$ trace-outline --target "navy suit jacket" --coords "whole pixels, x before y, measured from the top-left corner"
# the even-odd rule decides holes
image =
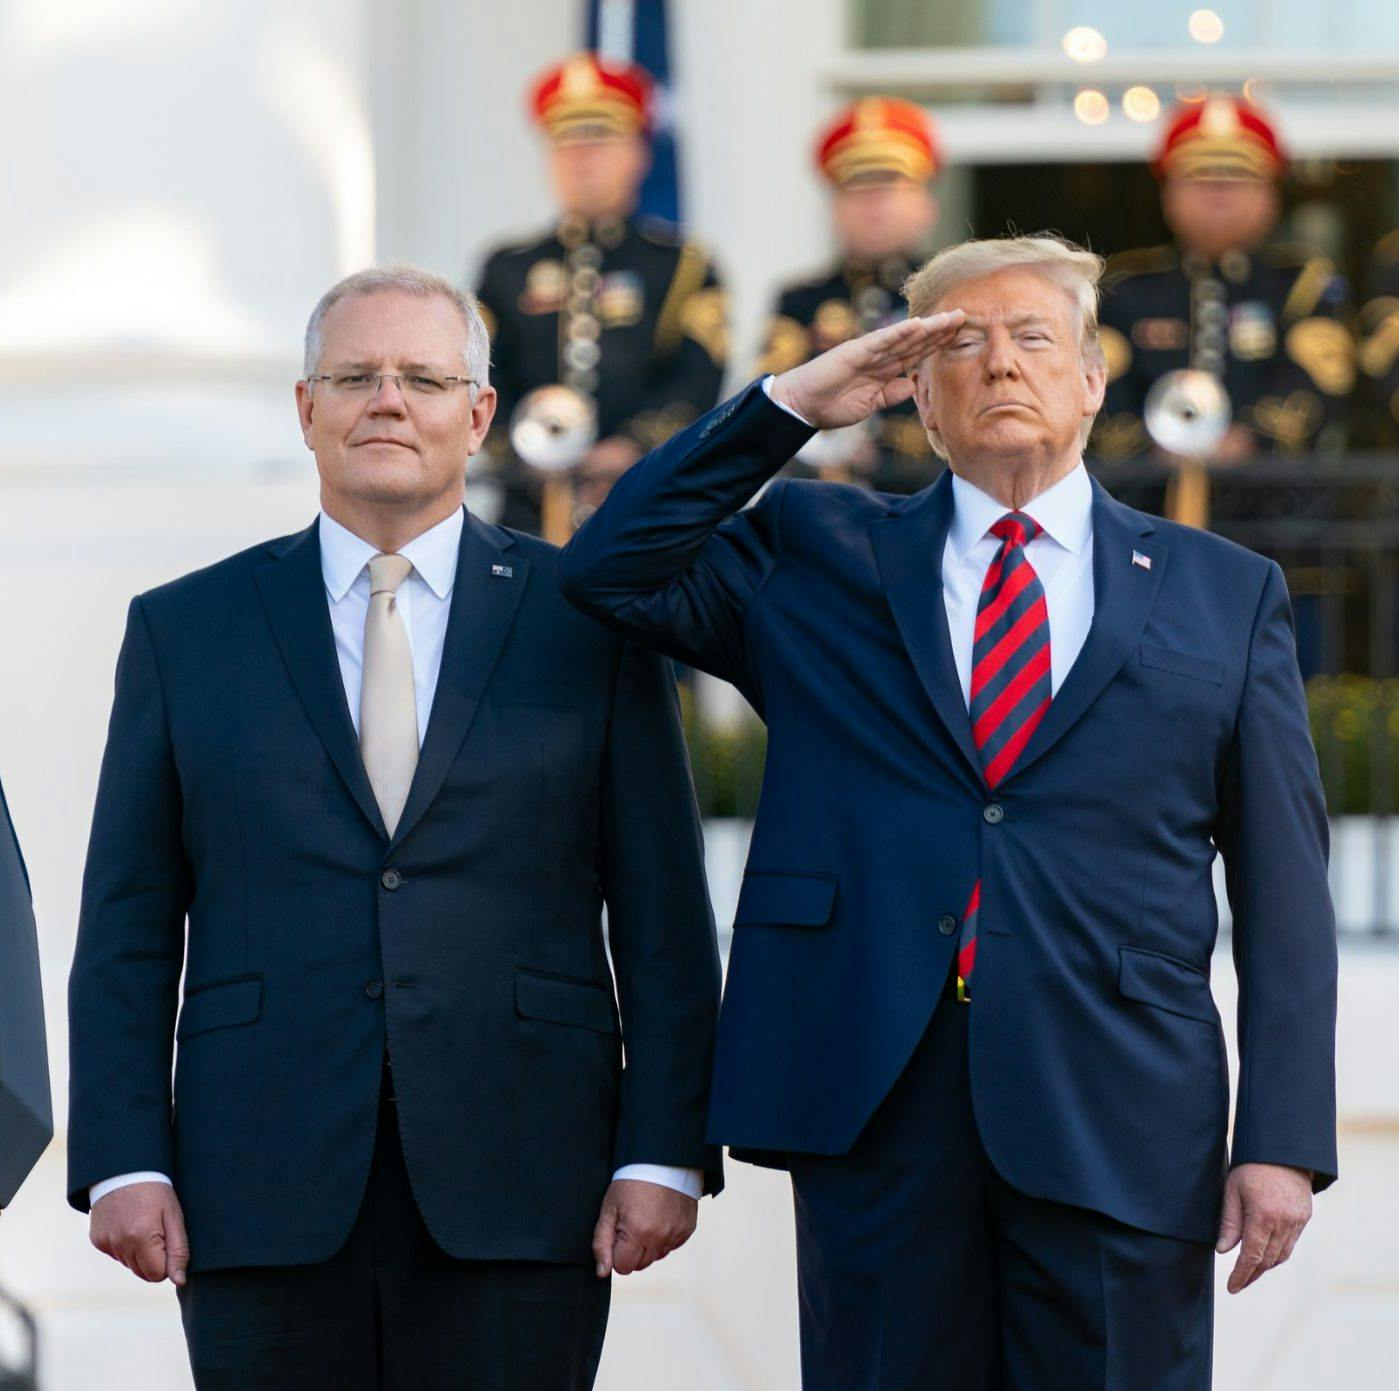
[[[907,500],[821,482],[777,481],[750,510],[736,512],[812,433],[753,386],[641,460],[566,548],[558,571],[568,598],[621,633],[736,683],[768,724],[768,759],[729,962],[713,1089],[710,1136],[745,1151],[845,1153],[900,1073],[937,1006],[955,948],[957,923],[978,874],[983,882],[975,1000],[970,1004],[970,1077],[980,1135],[999,1173],[1025,1193],[1101,1211],[1143,1230],[1213,1241],[1226,1161],[1228,1082],[1224,1039],[1208,981],[1218,922],[1210,868],[1218,848],[1227,866],[1240,990],[1240,1074],[1232,1159],[1308,1167],[1322,1186],[1336,1173],[1334,1107],[1335,937],[1326,876],[1327,824],[1281,573],[1273,563],[1218,538],[1128,510],[1094,485],[1094,619],[1085,646],[1018,764],[994,794],[987,792],[957,677],[941,590],[941,559],[952,512],[950,475]]]
[[[0,786],[0,1209],[9,1204],[53,1137],[52,1111],[38,943],[28,875],[3,790]]]
[[[374,1143],[383,1054],[391,1054],[400,1130],[415,1197],[435,1241],[455,1257],[591,1262],[591,1231],[614,1167],[637,1161],[703,1168],[717,1189],[720,1157],[703,1139],[720,976],[698,823],[670,672],[664,661],[573,612],[558,595],[553,547],[467,517],[431,718],[407,804],[393,838],[386,834],[356,743],[333,642],[316,525],[143,595],[132,603],[92,829],[71,987],[70,1201],[84,1209],[89,1184],[133,1170],[171,1174],[188,1220],[193,1268],[310,1263],[330,1257],[346,1239],[362,1198]],[[600,924],[606,901],[616,992]]]

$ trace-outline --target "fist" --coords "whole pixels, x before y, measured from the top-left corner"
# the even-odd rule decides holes
[[[697,1228],[698,1200],[664,1186],[638,1180],[614,1180],[606,1192],[594,1234],[593,1249],[599,1278],[605,1278],[613,1272],[623,1275],[642,1270],[684,1244]]]
[[[174,1191],[167,1183],[145,1182],[125,1186],[101,1198],[90,1213],[90,1240],[97,1249],[121,1263],[142,1279],[153,1283],[169,1279],[178,1287],[185,1285],[189,1251],[182,1210]]]

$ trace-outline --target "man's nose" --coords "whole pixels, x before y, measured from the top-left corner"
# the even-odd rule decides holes
[[[1009,331],[1002,326],[993,326],[988,332],[985,359],[985,367],[989,379],[994,380],[1018,376],[1018,367],[1013,338]]]
[[[370,401],[368,409],[370,414],[401,416],[406,414],[406,406],[400,381],[394,376],[380,376],[377,389]]]

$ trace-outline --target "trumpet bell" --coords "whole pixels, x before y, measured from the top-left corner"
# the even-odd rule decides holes
[[[521,399],[512,415],[509,434],[511,445],[518,457],[529,466],[547,473],[563,472],[576,466],[596,442],[598,431],[596,406],[592,399],[567,386],[552,384],[534,389]]]
[[[1215,450],[1225,437],[1232,422],[1232,405],[1228,394],[1219,379],[1210,373],[1195,369],[1180,369],[1169,373],[1157,380],[1148,393],[1143,412],[1144,425],[1152,440],[1163,450],[1184,458],[1203,459]]]

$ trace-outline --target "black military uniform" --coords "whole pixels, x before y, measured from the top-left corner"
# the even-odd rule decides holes
[[[892,257],[873,267],[847,261],[816,279],[795,283],[781,290],[774,315],[769,320],[759,367],[762,372],[782,373],[849,339],[903,319],[907,314],[900,288],[917,267],[906,257]],[[941,472],[942,463],[933,452],[912,400],[878,413],[870,420],[874,457],[869,471],[857,470],[858,478],[876,490],[908,494],[926,487]],[[815,477],[817,471],[798,460],[789,471]]]
[[[1103,413],[1093,439],[1094,452],[1111,461],[1131,457],[1151,445],[1141,419],[1147,393],[1160,376],[1188,366],[1219,376],[1231,399],[1235,420],[1253,430],[1263,451],[1293,454],[1337,450],[1343,442],[1355,369],[1353,340],[1345,324],[1348,288],[1327,258],[1297,245],[1226,253],[1217,263],[1165,246],[1122,254],[1109,262],[1100,330],[1110,376]]]
[[[1367,298],[1360,313],[1361,342],[1359,352],[1359,363],[1375,427],[1376,442],[1392,446],[1399,441],[1399,228],[1380,239],[1374,250]]]
[[[507,442],[510,418],[521,397],[537,386],[561,382],[596,401],[599,439],[619,435],[631,438],[644,450],[655,446],[717,403],[727,355],[726,296],[709,255],[663,222],[633,217],[594,223],[567,218],[543,238],[495,251],[485,263],[477,292],[492,338],[492,382],[501,398],[487,448],[507,493],[502,524],[537,532],[541,478],[516,460]]]

